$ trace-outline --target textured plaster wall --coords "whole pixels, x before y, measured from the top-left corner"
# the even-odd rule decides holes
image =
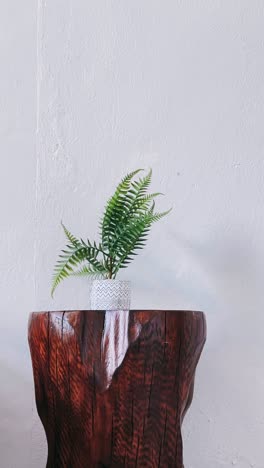
[[[28,311],[34,306],[34,242],[35,195],[36,151],[35,145],[36,133],[36,23],[36,3],[32,0],[21,2],[10,0],[0,3],[0,214],[0,335],[0,468],[28,468],[30,459],[32,422],[32,381],[26,337]]]
[[[185,464],[187,468],[264,467],[263,443],[264,429],[264,300],[263,289],[264,267],[264,102],[264,6],[262,1],[95,1],[30,0],[26,2],[9,1],[0,6],[0,54],[2,69],[0,77],[1,219],[0,227],[1,305],[3,334],[1,333],[0,437],[1,468],[44,468],[46,452],[45,438],[37,418],[32,397],[32,379],[26,340],[27,315],[30,310],[84,308],[88,305],[88,285],[82,280],[70,280],[59,288],[54,301],[49,297],[50,277],[55,258],[64,241],[59,223],[61,219],[78,235],[93,237],[97,235],[97,223],[105,201],[122,175],[129,170],[140,167],[153,167],[153,188],[165,192],[167,197],[160,201],[161,208],[173,205],[173,213],[153,229],[147,249],[122,276],[133,281],[133,307],[160,308],[190,308],[206,310],[208,322],[208,341],[198,368],[194,401],[184,425]]]

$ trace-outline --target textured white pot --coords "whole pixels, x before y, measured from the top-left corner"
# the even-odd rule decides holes
[[[91,293],[91,310],[130,310],[131,294],[131,285],[130,281],[115,280],[109,279],[103,280],[95,280],[92,282]]]

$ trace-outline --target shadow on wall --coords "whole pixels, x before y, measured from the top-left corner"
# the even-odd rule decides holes
[[[154,248],[149,249],[150,253],[145,256],[146,261],[142,262],[140,273],[140,278],[152,278],[144,283],[138,281],[137,288],[149,293],[159,285],[162,292],[162,296],[169,299],[170,304],[177,302],[177,308],[201,309],[210,315],[217,315],[217,321],[218,325],[229,317],[245,319],[250,310],[250,316],[258,314],[258,305],[264,303],[262,291],[262,279],[264,275],[264,252],[259,252],[250,238],[242,238],[240,233],[236,236],[218,232],[214,233],[208,238],[201,241],[180,237],[178,233],[171,232],[165,245],[159,245],[158,253]],[[168,252],[173,252],[173,255],[168,255]],[[255,305],[255,310],[251,310]]]
[[[29,442],[32,424],[32,399],[33,395],[32,388],[32,378],[27,379],[24,372],[18,372],[11,366],[2,361],[0,363],[1,380],[0,391],[0,399],[2,403],[0,426],[1,439],[0,440],[1,466],[11,466],[10,461],[12,456],[16,457],[16,454],[11,455],[6,451],[6,447],[10,446],[10,441],[17,440],[17,446],[16,450],[21,450],[21,466],[26,466],[29,454],[25,448],[29,446]],[[8,457],[6,463],[4,457]]]

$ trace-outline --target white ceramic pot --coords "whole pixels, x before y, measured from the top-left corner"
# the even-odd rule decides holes
[[[116,280],[108,279],[103,280],[95,280],[92,282],[91,293],[91,310],[130,310],[131,294],[131,285],[130,281]]]

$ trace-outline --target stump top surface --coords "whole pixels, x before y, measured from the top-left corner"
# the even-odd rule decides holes
[[[147,313],[145,314],[156,312],[156,313],[163,312],[177,313],[195,315],[204,315],[206,314],[202,311],[178,309],[174,310],[175,309],[129,309],[129,312],[136,313]],[[85,312],[90,312],[97,313],[95,312],[101,313],[106,311],[104,310],[80,309],[72,309],[66,310],[60,309],[62,310],[55,310],[37,311],[33,311],[29,313],[32,314],[36,314],[55,313],[59,313],[64,312],[68,313]]]

